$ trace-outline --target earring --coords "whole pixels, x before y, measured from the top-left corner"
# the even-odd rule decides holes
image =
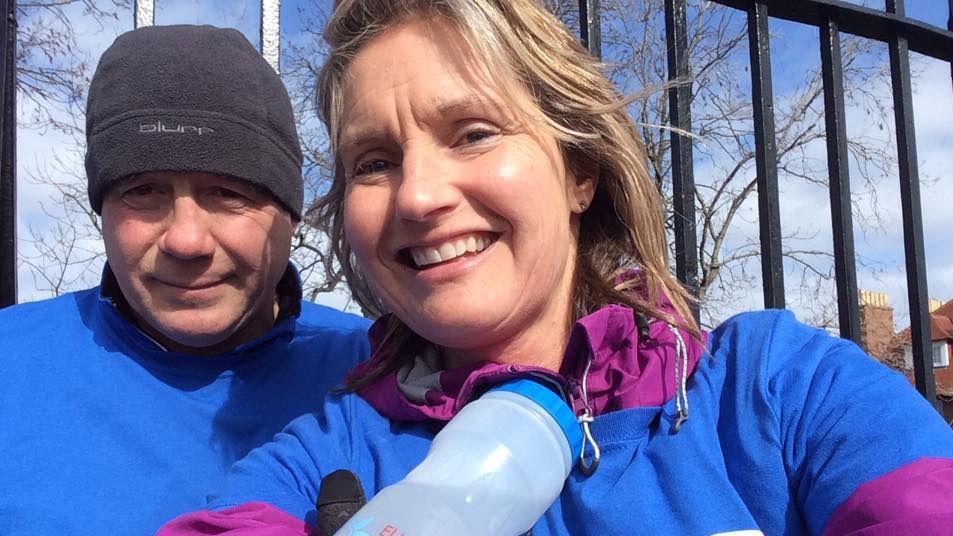
[[[588,205],[587,204],[585,201],[580,201],[578,204],[580,211],[580,212],[584,212],[586,210]]]

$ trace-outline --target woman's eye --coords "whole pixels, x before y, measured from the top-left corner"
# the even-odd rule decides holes
[[[361,163],[356,167],[354,175],[356,176],[360,176],[385,172],[391,168],[391,163],[385,160],[376,159],[374,160],[369,160]]]
[[[497,132],[484,128],[470,130],[464,134],[461,140],[461,144],[466,145],[479,143],[495,136]]]
[[[467,133],[466,138],[467,143],[475,143],[483,140],[489,137],[490,133],[482,131],[476,131],[474,132]]]

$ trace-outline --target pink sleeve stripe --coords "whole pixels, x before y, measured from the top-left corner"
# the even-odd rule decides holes
[[[862,485],[834,512],[824,532],[824,536],[898,536],[948,533],[953,525],[953,459],[923,458],[886,474]]]
[[[238,536],[308,536],[312,534],[305,522],[275,507],[263,502],[251,502],[220,511],[198,511],[182,515],[169,522],[158,531],[157,536],[215,536],[219,535]]]

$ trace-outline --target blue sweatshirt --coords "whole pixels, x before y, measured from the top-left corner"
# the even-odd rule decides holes
[[[657,534],[707,535],[752,529],[769,535],[844,534],[863,529],[865,534],[941,534],[953,531],[953,431],[901,376],[874,361],[853,344],[796,322],[789,312],[767,311],[736,316],[714,331],[687,384],[689,418],[676,433],[678,395],[657,406],[634,405],[597,414],[590,431],[603,452],[600,465],[590,477],[575,467],[559,497],[531,531],[534,536],[562,535]],[[400,411],[380,406],[383,396],[369,397],[379,405],[373,408],[366,397],[352,394],[329,399],[323,410],[296,420],[272,443],[255,450],[235,466],[222,490],[211,498],[211,512],[193,513],[171,523],[162,534],[254,534],[265,525],[275,529],[268,534],[305,534],[304,522],[315,524],[315,500],[323,477],[339,468],[357,474],[368,496],[399,480],[422,461],[439,426],[432,420],[387,419],[382,413],[396,415]],[[638,341],[631,325],[589,325],[587,331],[594,352],[612,353],[627,338],[641,349],[659,346],[658,340]],[[621,315],[602,315],[608,324],[618,321]],[[614,389],[627,390],[625,379]]]
[[[365,319],[302,301],[300,285],[292,268],[283,280],[283,318],[264,336],[221,356],[190,356],[164,351],[125,319],[99,287],[40,302],[21,304],[0,311],[0,535],[151,534],[172,516],[204,505],[207,492],[218,488],[229,466],[253,448],[269,440],[292,419],[321,405],[328,388],[339,385],[344,374],[368,353]]]

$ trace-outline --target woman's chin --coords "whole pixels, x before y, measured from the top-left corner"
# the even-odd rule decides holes
[[[417,334],[441,348],[441,353],[446,357],[454,357],[450,361],[457,366],[479,361],[512,362],[508,358],[508,349],[521,347],[520,340],[535,332],[530,322],[516,320],[512,315],[500,310],[498,315],[487,314],[493,308],[488,305],[480,308],[458,308],[427,318],[416,317],[410,322],[404,322]]]
[[[474,317],[469,318],[453,316],[442,318],[438,320],[421,322],[419,318],[408,324],[412,330],[425,339],[443,348],[452,349],[465,353],[476,352],[481,348],[495,346],[505,342],[507,337],[504,333],[500,333],[500,324],[481,320]]]

